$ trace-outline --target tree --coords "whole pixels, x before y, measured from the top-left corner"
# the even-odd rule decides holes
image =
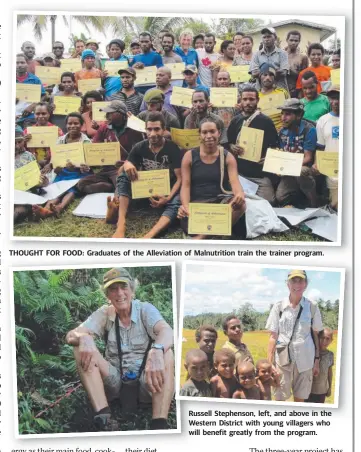
[[[230,18],[222,18],[218,21],[214,20],[212,22],[212,29],[216,34],[220,38],[224,40],[227,39],[232,39],[234,35],[237,31],[241,31],[245,33],[260,27],[265,21],[258,19],[252,19]]]

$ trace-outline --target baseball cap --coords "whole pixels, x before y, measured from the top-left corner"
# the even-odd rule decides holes
[[[268,33],[272,34],[276,36],[276,30],[274,28],[270,27],[266,27],[261,30],[261,34],[265,34]]]
[[[300,100],[295,98],[291,98],[286,100],[282,106],[276,108],[282,110],[302,111],[304,110],[304,106]]]
[[[184,70],[182,71],[183,75],[185,72],[192,72],[193,74],[197,74],[198,72],[198,70],[196,66],[194,65],[186,65]]]
[[[130,67],[126,68],[123,68],[118,71],[119,76],[120,75],[125,72],[131,75],[135,78],[136,78],[136,73],[135,69],[134,69]]]
[[[91,38],[86,41],[86,45],[91,44],[96,44],[99,49],[99,42],[98,42],[94,39]]]
[[[276,74],[276,68],[272,65],[268,63],[264,63],[260,66],[259,71],[260,69],[260,74],[266,74],[270,73],[274,75]]]
[[[326,95],[328,96],[329,95],[332,93],[340,93],[340,86],[338,85],[332,85],[327,91]]]
[[[113,268],[104,274],[103,279],[103,289],[105,290],[110,286],[115,283],[120,282],[126,283],[128,284],[133,281],[133,279],[129,273],[128,272],[128,271],[123,268]]]
[[[155,89],[148,91],[144,96],[144,100],[146,103],[157,102],[164,102],[165,97],[163,92],[161,90],[157,89]]]
[[[305,271],[303,270],[293,270],[288,273],[288,277],[287,280],[289,280],[293,278],[298,277],[307,280],[307,275]]]
[[[55,57],[54,53],[50,52],[49,53],[45,53],[42,57],[43,60],[47,58],[49,59],[50,58],[54,60],[57,58]]]
[[[119,100],[113,100],[110,104],[110,105],[102,109],[99,110],[106,113],[113,113],[117,112],[120,113],[127,114],[127,108],[125,103]]]
[[[83,60],[88,57],[92,57],[95,58],[96,56],[93,50],[89,49],[85,49],[82,53],[81,55],[81,59]]]
[[[135,39],[131,42],[130,47],[131,48],[135,46],[140,46],[140,44],[138,40],[136,39]]]

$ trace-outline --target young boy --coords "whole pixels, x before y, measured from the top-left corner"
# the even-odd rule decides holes
[[[313,382],[311,392],[306,402],[313,403],[325,403],[325,399],[331,395],[332,382],[333,376],[332,367],[334,363],[334,355],[332,351],[328,350],[329,345],[332,343],[333,337],[333,330],[327,327],[319,332],[320,356],[319,369],[320,369],[318,377],[313,376]]]
[[[189,378],[186,382],[182,387],[180,391],[180,396],[203,397],[212,397],[212,394],[210,386],[206,381],[208,375],[209,369],[208,359],[206,353],[201,350],[197,349],[192,349],[187,353],[185,363],[185,367],[188,373]]]
[[[230,315],[225,318],[222,324],[223,330],[228,339],[223,346],[223,348],[229,349],[235,354],[236,360],[236,366],[239,362],[248,361],[253,363],[253,359],[251,354],[246,345],[247,344],[242,343],[243,327],[241,321],[234,315]]]
[[[196,330],[195,337],[197,344],[198,342],[199,349],[205,352],[207,356],[209,364],[209,378],[213,377],[216,373],[214,366],[214,360],[213,362],[214,352],[218,336],[216,329],[214,327],[207,325],[203,325]]]
[[[241,388],[234,393],[232,398],[239,399],[263,400],[263,395],[260,388],[257,384],[256,379],[256,374],[254,365],[250,362],[244,361],[246,362],[240,362],[237,367],[237,372]]]
[[[266,359],[259,359],[256,364],[256,372],[257,376],[256,378],[256,382],[260,389],[263,396],[263,400],[272,400],[271,389],[273,387],[279,386],[279,379],[278,375],[272,373],[272,364]]]
[[[214,352],[214,368],[216,369],[217,373],[210,381],[212,392],[213,397],[222,398],[232,398],[233,393],[237,390],[239,386],[236,377],[234,376],[235,360],[236,360],[235,355],[231,350],[226,349],[222,349]]]

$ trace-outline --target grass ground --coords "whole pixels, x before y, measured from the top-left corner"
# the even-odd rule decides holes
[[[77,198],[59,218],[48,218],[37,223],[27,220],[19,224],[14,227],[14,235],[21,237],[56,237],[109,238],[112,236],[115,230],[115,226],[106,224],[104,220],[73,216],[72,212],[79,204],[81,200]],[[126,237],[131,238],[141,238],[148,232],[155,223],[159,217],[159,213],[150,209],[132,209],[128,214]],[[272,233],[257,237],[257,240],[268,241],[321,241],[311,234],[297,229],[292,229],[284,233]],[[168,239],[183,239],[183,234],[178,222],[171,226],[161,238]]]
[[[245,332],[242,339],[249,349],[253,357],[255,364],[259,358],[260,359],[267,357],[267,352],[269,333],[265,331],[253,331],[251,332]],[[187,341],[182,343],[181,385],[185,382],[186,376],[186,371],[183,364],[185,359],[186,353],[190,350],[198,347],[195,338],[195,330],[183,329],[183,337]],[[334,399],[335,383],[336,367],[334,364],[333,369],[334,378],[333,379],[331,396],[326,399],[326,403],[333,403]],[[218,337],[216,349],[220,349],[227,339],[227,338],[222,331],[218,331]],[[337,359],[337,333],[333,336],[333,341],[329,349],[334,353],[335,363]]]

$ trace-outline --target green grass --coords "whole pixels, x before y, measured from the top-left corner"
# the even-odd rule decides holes
[[[255,363],[260,359],[267,357],[267,353],[269,334],[267,331],[258,331],[244,332],[242,340],[247,346],[251,353]],[[186,377],[186,370],[183,365],[186,354],[190,349],[199,348],[195,340],[195,330],[183,329],[183,336],[187,341],[182,343],[182,357],[180,386],[184,384]],[[334,357],[333,376],[331,396],[327,398],[325,403],[333,404],[334,400],[335,383],[336,375],[337,347],[337,333],[334,333],[333,341],[329,349],[334,353]],[[218,331],[218,338],[216,348],[216,350],[221,349],[227,338],[222,331]]]
[[[23,237],[63,237],[92,238],[111,238],[115,230],[115,226],[106,224],[104,220],[100,219],[94,219],[76,216],[71,213],[79,204],[82,199],[76,199],[61,216],[60,218],[50,218],[36,222],[28,221],[15,225],[14,230],[14,236]],[[128,238],[140,238],[144,236],[158,220],[160,213],[149,208],[143,209],[131,209],[128,214],[126,236]],[[292,229],[284,233],[271,233],[256,238],[256,240],[269,241],[322,241],[311,234],[296,229]],[[166,231],[160,238],[167,239],[183,239],[183,233],[177,221],[173,226]]]

